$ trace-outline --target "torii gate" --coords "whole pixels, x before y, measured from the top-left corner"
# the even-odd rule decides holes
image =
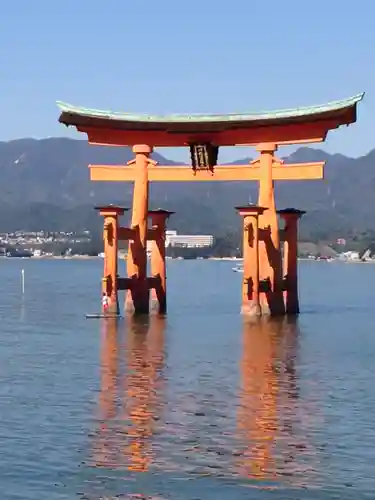
[[[76,107],[58,101],[61,112],[59,121],[67,126],[75,126],[78,131],[86,133],[90,144],[133,147],[135,158],[126,165],[90,165],[90,179],[95,181],[134,182],[131,228],[120,228],[117,219],[127,209],[112,206],[98,207],[104,219],[104,246],[105,256],[103,290],[110,298],[110,311],[119,313],[118,290],[127,290],[125,307],[128,312],[149,314],[151,289],[151,309],[156,308],[161,313],[166,313],[166,275],[164,242],[166,221],[170,213],[162,210],[150,211],[148,204],[149,182],[259,181],[259,206],[236,207],[244,221],[244,278],[242,286],[242,312],[250,316],[294,314],[299,313],[297,282],[297,220],[304,213],[293,208],[279,212],[285,223],[285,229],[280,233],[274,195],[274,180],[307,180],[322,179],[324,162],[284,164],[275,154],[279,146],[325,141],[327,131],[356,122],[356,107],[365,94],[359,94],[350,98],[318,106],[250,114],[220,115],[194,115],[152,116],[110,112]],[[254,145],[260,156],[248,165],[217,166],[219,146]],[[159,166],[150,156],[154,147],[184,147],[190,148],[192,166]],[[117,274],[118,240],[129,240],[128,265],[128,278],[120,278]],[[147,277],[146,240],[154,240],[151,261],[152,277]],[[283,268],[280,235],[285,247]],[[148,228],[148,217],[152,217],[152,227]]]

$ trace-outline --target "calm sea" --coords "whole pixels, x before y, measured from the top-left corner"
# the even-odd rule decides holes
[[[242,275],[231,271],[233,263],[213,261],[172,261],[168,262],[169,318],[138,321],[85,320],[85,314],[99,311],[102,261],[1,259],[0,338],[0,496],[6,500],[149,498],[181,500],[216,499],[374,499],[375,484],[375,394],[374,371],[375,347],[375,265],[305,262],[300,264],[301,314],[298,321],[279,321],[245,324],[238,312]],[[21,294],[21,268],[25,273],[25,295]]]

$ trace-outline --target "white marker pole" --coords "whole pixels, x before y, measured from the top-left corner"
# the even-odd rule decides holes
[[[25,292],[25,276],[24,269],[22,269],[21,274],[21,278],[22,290],[22,294],[26,293]]]

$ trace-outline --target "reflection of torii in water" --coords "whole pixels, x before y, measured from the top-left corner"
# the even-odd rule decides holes
[[[280,323],[259,321],[253,324],[244,323],[241,368],[242,387],[238,415],[238,429],[245,449],[241,457],[240,470],[240,475],[251,478],[270,479],[269,471],[274,470],[272,450],[276,434],[277,416],[276,400],[278,388],[277,374],[274,369],[273,363],[276,356],[274,330],[279,328]]]
[[[119,366],[119,337],[117,319],[108,319],[103,324],[101,333],[100,352],[100,373],[99,414],[98,416],[100,423],[97,435],[96,445],[94,447],[94,465],[111,467],[117,462],[116,451],[116,430],[113,425],[118,412],[117,403],[119,399],[118,388]]]
[[[126,431],[127,436],[126,455],[129,470],[141,472],[147,471],[153,459],[153,452],[150,439],[153,434],[155,422],[160,410],[160,402],[159,397],[162,380],[161,374],[164,366],[164,336],[165,318],[157,316],[153,316],[136,322],[134,318],[129,317],[126,351],[127,355],[127,365],[125,381],[126,398],[124,408],[128,425]]]
[[[238,426],[240,441],[244,449],[239,462],[239,472],[241,476],[262,480],[273,480],[284,475],[292,476],[303,474],[303,480],[307,481],[305,468],[298,461],[298,455],[308,448],[305,437],[299,433],[293,421],[301,417],[293,418],[298,411],[297,403],[299,395],[296,381],[295,364],[298,339],[297,323],[286,319],[279,321],[260,320],[253,323],[244,323],[243,336],[243,355],[241,361],[242,388],[238,413]],[[314,455],[309,449],[309,459]]]
[[[152,452],[149,440],[153,432],[153,426],[158,408],[160,404],[158,400],[160,372],[162,371],[164,362],[164,335],[165,319],[156,316],[148,318],[146,324],[138,321],[134,318],[129,318],[126,336],[126,360],[125,375],[121,363],[124,343],[117,319],[108,319],[104,322],[101,341],[101,386],[99,400],[99,414],[100,426],[94,447],[94,465],[113,468],[124,467],[130,470],[146,471],[152,459]],[[119,382],[123,378],[123,388]]]

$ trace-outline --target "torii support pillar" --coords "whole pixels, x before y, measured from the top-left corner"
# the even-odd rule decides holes
[[[104,270],[102,282],[102,293],[106,293],[109,299],[109,303],[106,312],[113,314],[119,314],[118,289],[118,284],[117,280],[118,276],[118,234],[119,224],[118,220],[128,209],[112,205],[95,207],[104,218],[104,229],[103,233],[104,247]]]
[[[165,251],[165,238],[166,224],[169,217],[174,213],[163,209],[149,211],[148,214],[151,217],[152,229],[154,233],[154,239],[152,244],[151,257],[151,274],[153,281],[153,287],[151,291],[151,299],[150,308],[152,312],[156,312],[160,314],[166,314],[167,310],[166,272]]]
[[[242,286],[242,302],[241,313],[247,316],[261,316],[260,297],[259,260],[259,216],[264,212],[265,208],[254,205],[248,205],[235,208],[243,218],[243,264],[244,274]]]
[[[135,155],[135,159],[128,162],[135,170],[131,227],[134,233],[134,237],[129,243],[129,247],[127,261],[128,276],[131,280],[131,290],[126,294],[125,311],[138,314],[149,314],[149,288],[147,278],[147,235],[148,227],[147,223],[148,211],[149,184],[148,177],[148,165],[157,163],[150,159],[153,148],[148,145],[141,144],[133,146],[133,152]]]
[[[298,221],[306,211],[303,211],[291,208],[286,208],[288,209],[279,210],[278,213],[285,223],[283,232],[284,236],[284,263],[283,267],[285,287],[284,297],[286,313],[289,315],[295,315],[299,313],[298,282]]]

